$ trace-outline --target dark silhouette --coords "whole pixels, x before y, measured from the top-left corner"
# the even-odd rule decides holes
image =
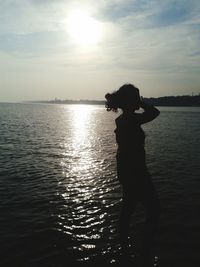
[[[190,95],[176,96],[168,96],[156,98],[145,98],[145,103],[151,104],[157,106],[183,106],[187,107],[191,106],[198,107],[200,106],[200,93],[199,95],[195,95],[189,96]]]
[[[123,189],[123,200],[119,223],[119,236],[121,245],[124,251],[126,250],[128,243],[128,238],[131,216],[138,201],[142,202],[145,208],[146,220],[144,232],[144,239],[142,244],[141,259],[149,260],[151,254],[150,252],[153,240],[158,227],[158,222],[160,211],[160,206],[156,191],[153,185],[151,177],[146,166],[144,145],[145,141],[145,135],[141,127],[142,124],[150,122],[158,116],[160,112],[155,107],[145,103],[143,101],[140,97],[139,90],[131,84],[125,84],[112,94],[105,94],[106,101],[106,107],[108,111],[117,111],[119,107],[124,112],[115,120],[116,124],[116,128],[115,131],[118,148],[116,157],[117,161],[117,175]],[[144,113],[135,113],[140,108],[144,109]]]

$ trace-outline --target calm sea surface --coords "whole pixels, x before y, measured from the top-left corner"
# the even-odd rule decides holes
[[[115,154],[116,150],[114,131],[115,126],[114,120],[119,114],[108,112],[101,106],[79,105],[13,104],[0,103],[0,208],[1,212],[0,223],[0,266],[25,266],[29,267],[48,266],[62,267],[77,264],[94,266],[98,263],[115,265],[119,263],[119,248],[117,231],[119,214],[121,206],[121,189],[116,176]],[[155,244],[155,252],[160,258],[160,266],[167,266],[171,267],[184,266],[196,267],[198,259],[200,232],[200,196],[200,108],[160,107],[161,114],[156,120],[145,125],[147,162],[160,198],[162,207],[159,234]],[[135,249],[139,244],[144,222],[143,206],[139,205],[132,219],[132,229],[130,235],[131,251],[134,256]]]

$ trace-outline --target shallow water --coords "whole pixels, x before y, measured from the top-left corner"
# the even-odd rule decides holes
[[[115,265],[119,263],[120,250],[117,237],[118,217],[121,206],[121,189],[116,176],[114,122],[115,117],[119,115],[105,111],[104,106],[75,105],[15,104],[0,103],[0,190],[1,202],[0,233],[1,257],[0,262],[2,266],[74,266],[74,264],[94,264],[98,263]],[[161,113],[156,120],[143,126],[146,136],[147,164],[152,175],[161,201],[162,209],[159,234],[154,249],[164,266],[187,266],[197,266],[199,241],[200,237],[198,212],[200,204],[199,193],[200,161],[200,108],[190,108],[160,107]],[[144,220],[143,207],[139,205],[132,219],[132,230],[130,234],[131,256],[135,255],[135,249],[139,246]]]

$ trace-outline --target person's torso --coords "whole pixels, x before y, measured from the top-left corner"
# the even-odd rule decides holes
[[[137,114],[133,114],[132,116],[124,116],[122,113],[116,120],[116,126],[117,126],[115,130],[116,137],[116,141],[118,145],[117,155],[118,159],[128,160],[135,161],[136,164],[145,164],[145,149],[144,151],[145,136],[144,132],[141,127],[138,121],[137,120]]]

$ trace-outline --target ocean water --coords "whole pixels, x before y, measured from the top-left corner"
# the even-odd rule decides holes
[[[16,104],[0,103],[0,208],[1,212],[0,221],[0,266],[26,266],[30,267],[47,266],[96,266],[97,263],[114,266],[120,266],[120,248],[118,242],[118,219],[121,206],[121,196],[122,192],[116,176],[116,167],[115,158],[116,148],[114,132],[115,127],[114,120],[119,114],[107,112],[103,106],[81,105]],[[181,266],[199,267],[200,217],[199,213],[200,207],[200,108],[160,107],[161,114],[157,119],[143,126],[146,136],[146,144],[147,164],[160,198],[162,209],[159,232],[153,249],[160,260],[160,266],[174,267]],[[144,221],[144,213],[143,208],[139,203],[132,220],[132,224],[130,236],[130,254],[134,257],[140,242]]]

